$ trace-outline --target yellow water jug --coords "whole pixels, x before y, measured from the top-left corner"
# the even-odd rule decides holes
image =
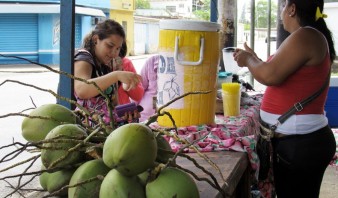
[[[190,95],[176,101],[167,107],[163,109],[171,114],[177,127],[181,127],[195,125],[210,124],[214,122],[215,112],[215,106],[217,82],[217,76],[220,52],[219,43],[219,33],[220,25],[216,23],[202,21],[180,20],[160,20],[159,46],[158,50],[160,55],[160,59],[158,68],[157,89],[157,108],[161,107],[176,98],[189,92],[200,91],[212,91],[207,94],[198,94]],[[159,126],[172,127],[173,123],[168,116],[162,116],[157,119]]]

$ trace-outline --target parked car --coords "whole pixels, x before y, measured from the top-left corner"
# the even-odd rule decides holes
[[[271,35],[270,38],[270,42],[273,41],[277,41],[277,36],[275,35]],[[265,41],[266,44],[268,39],[268,38],[266,36]]]

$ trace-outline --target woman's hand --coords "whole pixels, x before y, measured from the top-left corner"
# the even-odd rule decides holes
[[[135,88],[141,81],[142,77],[139,75],[135,73],[126,71],[117,71],[120,73],[117,76],[119,81],[122,82],[123,89],[126,91],[130,91],[130,90]]]
[[[252,53],[242,49],[237,48],[233,54],[234,60],[237,62],[238,66],[242,67],[246,67],[248,65],[247,62],[248,64],[248,59],[252,57],[253,56],[255,56]]]
[[[133,111],[135,112],[125,112],[125,114],[122,118],[125,122],[129,123],[134,122],[138,122],[138,119],[141,117],[140,114],[137,109],[135,110]]]
[[[234,59],[240,67],[247,66],[247,62],[250,57],[254,57],[260,60],[255,52],[248,46],[246,42],[244,44],[244,50],[242,49],[236,49],[233,55],[234,57]]]
[[[246,51],[252,54],[257,57],[256,53],[251,49],[253,48],[250,48],[247,44],[247,42],[245,42],[243,46],[244,46],[245,51]]]

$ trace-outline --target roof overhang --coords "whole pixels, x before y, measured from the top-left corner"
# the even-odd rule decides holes
[[[26,13],[47,14],[60,13],[60,5],[58,4],[11,4],[1,3],[0,6],[0,13]],[[77,14],[93,16],[100,17],[106,17],[106,16],[102,10],[91,8],[76,6],[75,7],[75,13]]]

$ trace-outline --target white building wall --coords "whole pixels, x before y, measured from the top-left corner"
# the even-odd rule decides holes
[[[150,5],[152,9],[164,9],[164,10],[169,6],[176,7],[176,12],[172,14],[174,14],[176,16],[190,16],[192,13],[192,0],[150,0]]]

